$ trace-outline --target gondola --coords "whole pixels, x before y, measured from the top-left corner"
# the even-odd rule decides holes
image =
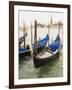
[[[59,34],[60,36],[60,23],[58,29],[59,32],[57,38],[51,43],[52,44],[48,43],[48,47],[46,47],[46,48],[42,53],[38,54],[37,52],[37,48],[35,46],[34,50],[33,55],[34,66],[37,68],[47,64],[49,62],[53,60],[56,60],[59,56],[60,47],[62,47],[62,45],[60,45],[61,40],[60,39]],[[35,21],[35,34],[34,39],[34,43],[37,47],[37,21]],[[49,28],[49,30],[51,26],[52,26],[52,22]],[[49,33],[49,35],[50,35],[50,34]],[[49,39],[50,41],[50,38]]]
[[[48,33],[44,38],[38,41],[37,42],[37,46],[34,45],[36,44],[32,44],[32,49],[35,50],[33,49],[37,48],[37,53],[38,53],[42,52],[45,48],[47,44],[48,38],[49,40]]]
[[[60,39],[59,41],[58,37],[49,45],[50,46],[46,48],[45,52],[43,52],[40,56],[38,53],[38,55],[34,52],[33,56],[34,66],[37,68],[42,66],[48,63],[48,62],[58,58],[59,56],[59,48],[60,44],[59,46],[60,41],[59,43]]]
[[[23,37],[20,38],[19,41],[19,58],[26,56],[31,56],[30,46],[28,44],[26,47],[26,40],[27,32],[25,32],[25,24],[24,22],[23,31],[23,35],[24,33]],[[23,41],[24,42],[24,46],[22,48],[20,45]]]
[[[31,56],[31,53],[29,45],[28,44],[26,48],[19,47],[19,57],[30,56]]]
[[[24,56],[31,56],[30,46],[28,44],[26,48],[25,44],[24,44],[24,47],[22,47],[20,45],[24,41],[25,36],[21,37],[19,40],[20,42],[19,42],[19,57],[24,57]],[[22,40],[21,40],[22,39]],[[25,42],[24,43],[25,43]]]

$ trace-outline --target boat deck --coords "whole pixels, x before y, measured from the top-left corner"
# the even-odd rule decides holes
[[[44,58],[52,56],[52,53],[46,51],[43,55],[39,55],[38,57],[40,58]]]
[[[52,50],[46,49],[45,51],[38,55],[36,56],[39,58],[44,58],[49,57],[57,53],[59,51],[57,50],[54,52],[50,51]]]

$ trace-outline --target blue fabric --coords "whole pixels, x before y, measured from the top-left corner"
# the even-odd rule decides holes
[[[49,47],[51,50],[51,51],[55,52],[58,48],[62,48],[63,46],[62,41],[61,43],[60,39],[58,35],[54,42],[51,43],[51,45],[49,45]]]
[[[51,51],[55,52],[59,47],[59,42],[58,41],[54,41],[49,47],[51,50]]]
[[[24,51],[28,50],[25,48],[19,48],[19,52]]]
[[[37,43],[37,46],[44,47],[49,38],[47,34],[46,37],[41,40],[40,39]],[[35,45],[33,43],[32,46],[33,50],[35,47]]]

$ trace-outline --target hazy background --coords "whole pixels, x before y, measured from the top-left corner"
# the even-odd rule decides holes
[[[45,24],[46,27],[49,23],[50,26],[51,22],[51,18],[52,20],[52,24],[57,23],[60,21],[63,23],[62,20],[63,22],[63,12],[54,12],[50,11],[52,12],[48,11],[33,11],[29,10],[25,11],[22,10],[22,12],[20,9],[19,14],[18,22],[19,24],[19,38],[23,36],[23,30],[24,24],[25,24],[27,35],[26,40],[25,44],[26,42],[26,46],[27,44],[31,45],[31,23],[32,25],[33,27],[34,25],[35,24],[34,21],[37,20],[37,23],[44,24]],[[43,27],[37,27],[37,39],[38,41],[40,37],[41,39],[45,37],[46,35],[47,33],[48,35],[48,28],[47,27],[41,28]],[[55,39],[59,32],[58,30],[58,26],[54,28],[50,28],[50,32],[49,34],[50,40],[50,44],[51,42],[51,40],[55,40]],[[34,26],[32,29],[33,41],[34,44],[34,29],[35,31]],[[61,27],[60,32],[60,36],[62,40],[62,31],[63,31]],[[22,45],[24,45],[23,42]]]

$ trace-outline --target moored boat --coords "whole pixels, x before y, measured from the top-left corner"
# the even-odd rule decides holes
[[[24,48],[20,47],[19,50],[19,57],[30,56],[31,56],[31,53],[29,45],[28,44],[26,48]]]
[[[49,55],[50,53],[50,56],[44,57],[45,58],[34,56],[36,55],[33,55],[34,65],[36,68],[43,66],[47,64],[48,64],[49,61],[56,60],[59,56],[59,51],[57,50],[56,52],[52,54],[50,51]],[[48,53],[47,52],[47,54],[48,54]]]
[[[62,49],[62,45],[63,46],[61,42],[60,38],[59,34],[60,36],[60,25],[59,23],[58,32],[59,32],[55,40],[54,41],[49,43],[48,41],[48,45],[49,46],[45,47],[44,51],[39,54],[38,55],[37,48],[36,47],[38,43],[37,42],[37,21],[35,21],[35,32],[34,41],[35,47],[33,52],[33,56],[34,66],[37,68],[47,64],[49,62],[53,60],[55,60],[59,58],[60,53],[59,52],[61,47]],[[51,25],[52,27],[52,22],[50,26],[49,27],[50,30]],[[51,39],[50,37],[49,40]],[[50,35],[50,34],[49,33],[49,35]],[[48,30],[48,31],[49,31],[49,30]]]
[[[26,46],[26,39],[27,33],[25,29],[25,24],[24,22],[23,31],[23,35],[24,33],[23,38],[22,36],[19,40],[19,59],[21,57],[27,56],[31,56],[30,46],[27,44]],[[24,46],[22,48],[20,45],[23,41],[24,42]]]
[[[48,62],[58,58],[59,56],[59,41],[58,40],[54,40],[56,41],[52,42],[51,46],[50,44],[49,46],[45,51],[43,54],[39,55],[33,54],[34,67],[35,66],[37,68],[42,66],[48,63]]]

